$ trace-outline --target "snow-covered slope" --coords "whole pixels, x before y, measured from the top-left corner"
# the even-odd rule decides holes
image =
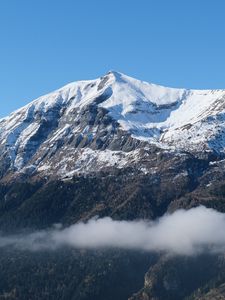
[[[0,120],[0,167],[3,173],[9,170],[24,170],[48,172],[53,169],[59,174],[73,173],[87,169],[87,161],[90,169],[116,165],[121,168],[132,161],[138,161],[139,153],[143,148],[150,148],[154,145],[160,148],[190,151],[211,151],[224,152],[225,148],[225,90],[192,90],[168,88],[140,81],[117,72],[111,72],[96,80],[74,82],[54,92],[39,98],[26,106],[16,111],[9,116]]]

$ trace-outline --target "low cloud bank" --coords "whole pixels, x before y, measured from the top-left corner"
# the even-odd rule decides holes
[[[85,248],[89,249],[104,248],[117,248],[141,250],[154,252],[162,251],[174,254],[194,255],[205,252],[212,253],[218,253],[225,252],[225,214],[201,206],[187,210],[179,210],[171,214],[167,214],[155,221],[115,221],[108,217],[100,219],[92,219],[85,223],[79,223],[64,229],[59,227],[44,231],[40,231],[25,235],[23,234],[15,236],[0,236],[0,247],[12,246],[21,249],[34,251],[45,250],[53,250],[65,246],[69,246],[77,248]]]

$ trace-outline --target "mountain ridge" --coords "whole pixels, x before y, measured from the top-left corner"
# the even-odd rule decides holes
[[[80,172],[87,172],[93,170],[101,170],[104,166],[121,168],[140,162],[144,152],[155,148],[159,151],[172,151],[196,153],[205,152],[215,152],[219,155],[224,154],[225,144],[225,90],[192,90],[169,88],[141,81],[115,71],[111,71],[104,76],[94,80],[73,82],[51,93],[40,97],[6,117],[0,120],[0,160],[4,161],[1,174],[16,172],[31,174],[36,172],[43,173],[49,172],[58,176]],[[63,171],[63,166],[55,166],[63,161],[70,166]],[[76,162],[73,166],[71,161]]]

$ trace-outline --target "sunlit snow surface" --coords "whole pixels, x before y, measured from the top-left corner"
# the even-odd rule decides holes
[[[105,94],[105,100],[99,101],[98,106],[107,109],[109,115],[118,122],[122,130],[129,132],[136,139],[147,141],[163,148],[200,151],[214,149],[212,150],[223,152],[225,147],[225,116],[225,90],[193,90],[169,88],[140,81],[117,72],[113,71],[98,79],[71,83],[56,91],[35,100],[26,106],[14,112],[7,117],[0,120],[0,146],[7,150],[15,167],[20,168],[24,165],[24,158],[23,154],[28,144],[32,142],[35,148],[36,140],[32,138],[39,131],[40,122],[53,122],[57,120],[59,126],[50,132],[44,142],[52,144],[74,132],[79,132],[80,126],[74,127],[70,133],[74,118],[74,113],[79,114],[82,108],[89,105]],[[99,155],[100,161],[111,158],[115,164],[115,157],[108,152],[107,155]],[[56,115],[55,111],[60,112],[60,116]],[[43,165],[41,169],[47,169]],[[88,125],[85,130],[89,130]]]

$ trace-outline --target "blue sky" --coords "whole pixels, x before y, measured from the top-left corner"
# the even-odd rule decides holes
[[[225,1],[221,0],[111,0],[88,0],[84,1],[76,0],[1,0],[0,5],[0,78],[1,87],[0,98],[1,103],[0,118],[41,95],[60,87],[69,82],[81,79],[90,79],[98,77],[110,70],[116,70],[147,81],[173,87],[199,88],[225,88]]]

